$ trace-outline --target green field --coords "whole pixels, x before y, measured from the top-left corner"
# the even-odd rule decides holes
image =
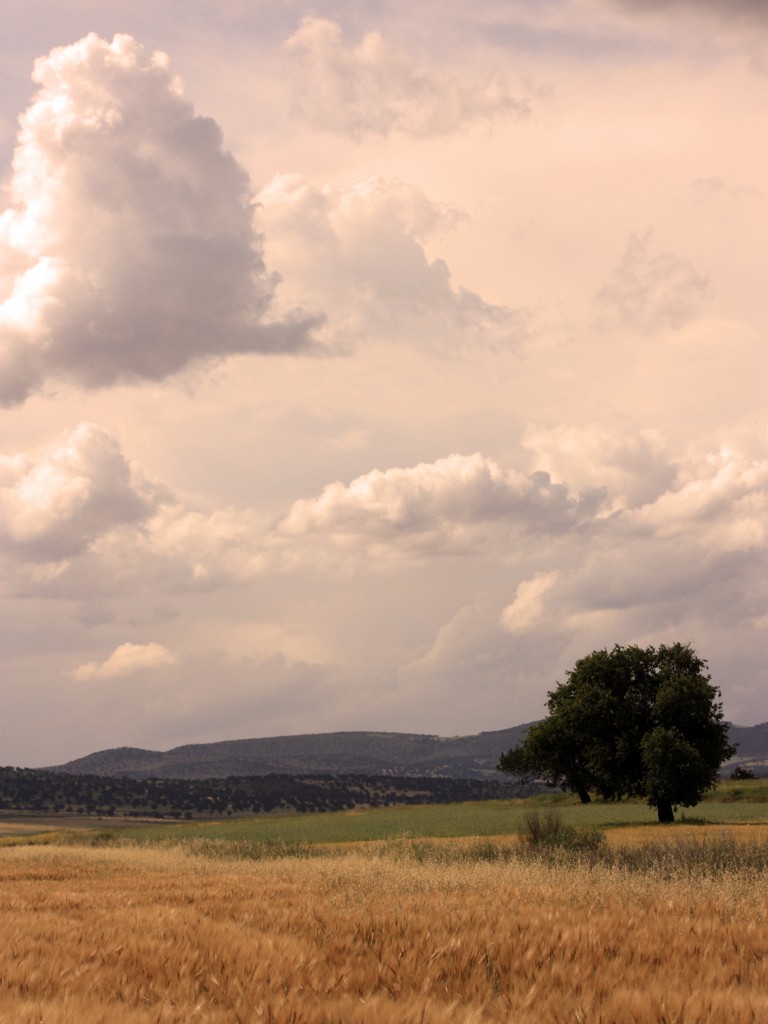
[[[220,822],[158,825],[130,829],[131,840],[148,842],[205,838],[221,840],[315,844],[352,842],[398,838],[483,837],[511,835],[521,828],[525,814],[536,806],[552,806],[552,802],[528,800],[416,806],[302,815],[269,816]],[[604,829],[657,823],[655,812],[642,802],[577,804],[568,799],[554,802],[566,824]],[[768,803],[710,801],[677,813],[677,821],[717,823],[768,823]]]
[[[526,813],[535,808],[556,807],[566,824],[604,829],[657,824],[656,812],[642,801],[596,802],[583,806],[572,796],[554,793],[522,800],[393,807],[315,814],[268,815],[219,821],[138,825],[133,820],[129,832],[131,841],[160,842],[204,839],[246,842],[328,844],[399,838],[493,837],[513,834],[521,828]],[[711,797],[693,808],[679,809],[676,815],[678,822],[696,822],[722,824],[768,823],[768,783],[757,781],[749,783],[723,783]],[[68,841],[88,840],[88,825],[103,842],[110,835],[128,837],[124,825],[79,818],[77,833],[71,831],[72,825],[63,817],[59,827],[53,827],[49,817],[35,837],[32,823],[24,827],[28,835],[0,836],[0,844],[28,841],[56,841],[66,832]]]
[[[489,836],[508,835],[519,830],[526,812],[532,809],[532,803],[490,801],[481,803],[433,805],[283,817],[265,817],[228,822],[171,826],[154,826],[132,830],[131,835],[137,839],[167,839],[170,832],[178,837],[316,843],[334,843],[386,839],[406,836],[422,838]],[[656,814],[643,803],[624,803],[610,804],[594,803],[586,806],[558,803],[558,809],[567,824],[604,828],[657,823]],[[710,802],[677,814],[678,820],[730,823],[768,822],[768,804]]]

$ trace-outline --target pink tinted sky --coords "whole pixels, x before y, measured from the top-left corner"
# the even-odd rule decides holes
[[[363,728],[461,735],[539,718],[548,691],[581,654],[616,643],[691,642],[709,662],[729,719],[748,724],[768,719],[766,332],[768,25],[764,3],[672,0],[458,0],[446,4],[251,2],[172,3],[8,1],[0,139],[3,174],[0,392],[3,667],[0,763],[43,766],[117,744],[151,747],[289,733]]]

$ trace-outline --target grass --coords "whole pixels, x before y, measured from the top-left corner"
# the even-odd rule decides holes
[[[259,862],[194,856],[186,847],[19,847],[0,850],[0,1022],[17,1024],[247,1024],[550,1024],[749,1024],[768,1019],[768,871],[738,863],[739,850],[710,843],[710,866],[687,857],[674,871],[652,857],[636,864],[530,856],[519,842],[399,840],[313,857],[279,857]]]
[[[47,818],[36,827],[31,818],[15,819],[0,827],[0,846],[61,843],[97,845],[118,841],[144,844],[202,842],[223,842],[244,845],[275,844],[294,846],[359,843],[404,837],[419,838],[505,837],[518,832],[530,810],[557,809],[565,826],[605,831],[610,835],[617,829],[655,828],[657,821],[655,812],[641,801],[581,805],[574,796],[554,792],[534,799],[394,807],[327,813],[271,815],[219,821],[138,825],[133,819],[126,825],[90,819],[56,822]],[[756,781],[722,784],[712,796],[694,808],[677,810],[678,824],[768,824],[768,782]]]
[[[532,808],[556,807],[566,825],[603,829],[656,824],[656,814],[642,802],[596,803],[584,805],[565,800],[553,803],[524,801],[492,801],[475,803],[382,808],[320,814],[273,816],[205,823],[139,826],[130,830],[130,840],[142,842],[166,842],[170,837],[178,841],[190,839],[216,839],[233,841],[323,844],[360,842],[395,838],[406,835],[416,838],[436,838],[509,835],[517,831]],[[741,802],[708,802],[677,813],[678,820],[717,824],[768,822],[768,805]]]
[[[657,814],[642,801],[582,805],[573,797],[555,792],[536,799],[379,808],[319,814],[270,815],[221,821],[138,825],[132,820],[130,829],[102,822],[79,821],[75,830],[63,819],[58,829],[50,827],[49,818],[39,833],[33,835],[30,821],[18,822],[0,834],[0,846],[25,843],[92,842],[95,834],[103,844],[105,834],[130,835],[130,841],[144,843],[196,840],[217,840],[240,843],[339,844],[391,839],[403,836],[418,838],[478,837],[504,837],[519,830],[527,813],[534,809],[556,808],[567,826],[605,830],[655,826]],[[735,784],[725,783],[715,794],[719,799],[707,800],[690,809],[681,808],[677,813],[679,823],[722,824],[768,823],[768,803],[761,800],[768,785],[759,781]]]
[[[742,1024],[768,1020],[768,805],[720,793],[686,813],[687,821],[663,827],[644,803],[579,805],[569,798],[401,808],[124,829],[106,828],[8,837],[21,845],[0,848],[0,1024],[374,1024],[709,1024],[714,1021]]]
[[[711,796],[707,796],[706,800],[715,799],[720,802],[745,801],[761,803],[768,803],[768,779],[733,781],[729,780],[721,782]]]

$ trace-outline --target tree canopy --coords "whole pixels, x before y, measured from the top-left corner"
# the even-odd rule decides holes
[[[735,753],[723,715],[719,689],[711,683],[706,664],[687,643],[656,647],[616,646],[610,651],[599,650],[577,661],[564,682],[548,693],[548,717],[531,727],[521,745],[501,755],[498,770],[523,777],[542,777],[549,783],[576,792],[584,803],[590,801],[590,791],[604,798],[645,797],[658,812],[659,821],[673,821],[675,806],[694,806],[716,783],[720,764]]]

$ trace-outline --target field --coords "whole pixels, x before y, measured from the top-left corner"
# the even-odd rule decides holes
[[[536,798],[456,804],[393,807],[315,814],[273,814],[178,824],[142,824],[135,819],[123,820],[66,815],[38,817],[26,813],[0,820],[0,847],[15,834],[39,834],[39,840],[58,840],[64,833],[89,829],[99,832],[116,828],[130,828],[135,840],[166,842],[172,835],[179,841],[185,838],[215,838],[228,841],[249,841],[295,843],[339,843],[389,839],[405,836],[439,838],[481,836],[507,836],[517,831],[531,807],[555,807],[567,823],[608,829],[656,825],[656,813],[642,801],[598,802],[583,807],[571,796],[555,793]],[[712,797],[692,809],[682,809],[677,816],[680,822],[737,823],[768,823],[768,782],[758,781],[735,784],[727,782],[720,785]]]
[[[103,832],[72,831],[45,845],[25,843],[0,849],[0,1023],[5,1024],[246,1024],[490,1024],[494,1022],[577,1024],[738,1024],[768,1020],[768,823],[761,804],[717,802],[696,807],[696,820],[721,823],[657,826],[643,805],[560,806],[564,846],[532,848],[510,832],[532,805],[508,805],[505,836],[488,804],[412,809],[398,817],[394,810]],[[603,844],[589,827],[611,824]],[[596,840],[580,848],[573,836]],[[417,818],[424,838],[414,837]]]

